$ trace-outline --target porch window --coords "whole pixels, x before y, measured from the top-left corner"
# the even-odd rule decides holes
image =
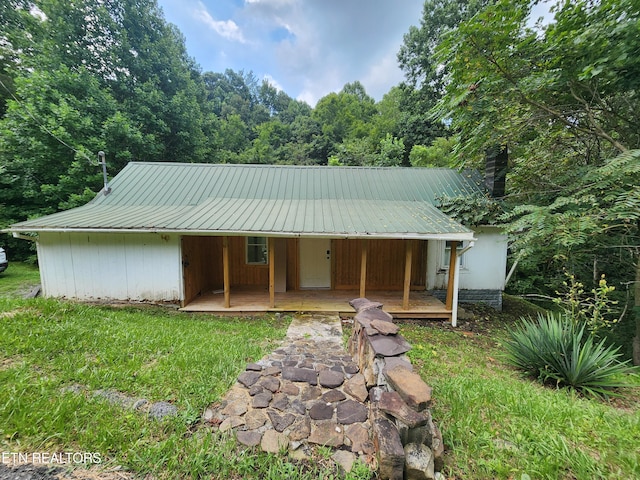
[[[265,237],[246,237],[246,263],[252,265],[268,265],[268,239]]]
[[[443,261],[443,269],[447,270],[449,267],[452,241],[446,241],[445,244],[444,254]],[[460,258],[460,267],[461,269],[465,268],[465,253]],[[458,252],[465,247],[465,242],[458,242],[456,250]]]

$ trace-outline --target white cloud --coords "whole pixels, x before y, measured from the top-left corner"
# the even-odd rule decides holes
[[[408,31],[410,25],[419,25],[424,0],[313,0],[158,0],[167,13],[171,13],[168,19],[176,22],[186,36],[189,50],[205,71],[221,72],[227,69],[251,71],[260,78],[266,78],[290,95],[313,105],[330,91],[339,91],[348,82],[361,81],[370,95],[377,99],[402,80],[402,74],[395,60],[402,41],[402,35]]]
[[[195,17],[212,29],[219,35],[226,39],[242,43],[246,43],[246,41],[241,30],[233,20],[229,20],[223,21],[214,19],[209,12],[206,7],[202,2],[199,2],[197,7],[194,11]]]
[[[279,91],[284,91],[284,89],[280,83],[276,80],[269,74],[265,74],[263,77],[263,81],[264,80]]]
[[[368,94],[376,98],[380,99],[383,95],[389,91],[390,85],[396,85],[403,80],[403,75],[398,66],[396,52],[396,48],[373,63],[364,74],[361,80],[366,89]]]

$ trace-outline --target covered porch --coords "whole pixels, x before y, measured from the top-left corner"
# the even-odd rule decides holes
[[[229,306],[226,306],[224,291],[210,291],[194,299],[180,310],[190,312],[205,312],[219,314],[257,314],[269,312],[313,312],[336,313],[348,317],[355,313],[350,305],[349,301],[360,296],[360,290],[300,290],[274,293],[273,304],[272,304],[269,290],[264,288],[237,287],[231,291]],[[451,321],[452,309],[426,291],[410,291],[408,298],[408,305],[404,305],[405,301],[401,291],[367,291],[366,295],[370,300],[382,303],[384,310],[398,318],[439,319]]]
[[[361,296],[382,303],[386,311],[397,317],[414,318],[441,318],[456,325],[459,269],[459,257],[466,248],[458,249],[460,242],[476,240],[472,232],[427,204],[390,207],[383,201],[389,211],[376,221],[382,223],[376,231],[343,233],[307,231],[280,232],[257,230],[249,232],[237,231],[214,235],[182,235],[183,291],[182,310],[226,314],[272,312],[334,312],[352,314],[348,301]],[[445,304],[435,298],[427,290],[427,277],[430,266],[427,261],[429,244],[444,247],[446,241],[450,246]],[[355,212],[364,216],[363,204]],[[330,212],[345,212],[333,208]]]

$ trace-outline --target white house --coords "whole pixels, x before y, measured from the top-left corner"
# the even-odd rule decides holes
[[[12,225],[8,231],[17,236],[35,235],[44,296],[86,300],[122,300],[176,302],[186,309],[231,312],[325,310],[349,312],[348,299],[361,296],[385,302],[385,309],[396,316],[440,317],[456,321],[458,301],[483,301],[500,309],[506,269],[507,238],[495,227],[468,229],[435,208],[439,196],[484,195],[475,177],[448,169],[200,164],[131,162],[113,179],[108,192],[104,190],[85,206]]]

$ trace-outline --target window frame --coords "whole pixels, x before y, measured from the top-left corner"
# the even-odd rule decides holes
[[[268,247],[269,249],[269,238],[262,236],[246,236],[245,239],[245,264],[255,266],[265,266],[269,264]],[[258,247],[263,246],[263,261],[251,261],[250,256],[250,247]],[[257,241],[250,242],[250,239],[256,239],[261,241],[255,242]]]
[[[451,241],[446,239],[443,244],[443,250],[442,265],[441,270],[449,271],[449,264],[451,248]],[[465,262],[466,252],[460,256],[460,269],[466,269],[466,260]],[[458,252],[464,248],[468,242],[462,241],[457,241],[458,243],[456,251]]]

